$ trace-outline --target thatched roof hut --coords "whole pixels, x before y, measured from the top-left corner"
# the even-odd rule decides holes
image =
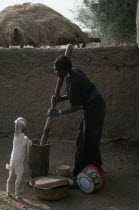
[[[0,13],[0,46],[4,47],[8,47],[10,45],[18,46],[31,45],[35,47],[48,46],[64,45],[69,43],[73,44],[88,42],[88,35],[81,31],[81,29],[75,24],[74,24],[66,18],[57,12],[50,8],[42,4],[26,3],[22,5],[17,5],[8,7],[1,12]]]

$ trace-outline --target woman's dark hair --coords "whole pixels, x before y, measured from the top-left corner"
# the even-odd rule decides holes
[[[65,56],[60,56],[55,60],[54,64],[56,69],[61,70],[65,72],[70,72],[72,69],[72,64],[70,60],[67,56],[63,55]]]

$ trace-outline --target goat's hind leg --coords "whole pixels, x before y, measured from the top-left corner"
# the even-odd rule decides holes
[[[10,170],[9,172],[9,176],[7,180],[6,189],[7,195],[11,194],[10,193],[10,185],[11,179],[13,175],[14,171],[13,173],[13,170]]]
[[[23,169],[19,169],[21,170],[17,172],[16,173],[17,178],[16,176],[15,189],[15,194],[17,199],[20,199],[21,197],[19,194],[19,186],[21,182],[23,174],[24,168]]]

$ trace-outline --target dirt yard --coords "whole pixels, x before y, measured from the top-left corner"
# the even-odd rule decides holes
[[[92,194],[86,194],[79,190],[70,190],[68,197],[62,200],[56,201],[43,201],[38,199],[30,187],[26,187],[24,192],[22,194],[22,200],[16,200],[14,194],[9,197],[6,196],[5,188],[6,182],[8,176],[8,172],[5,168],[5,164],[9,162],[10,155],[12,147],[12,138],[4,138],[0,137],[0,166],[1,170],[0,175],[0,209],[11,210],[19,209],[40,210],[50,209],[63,210],[81,210],[135,210],[139,210],[139,163],[139,145],[134,143],[135,144],[121,142],[114,144],[108,144],[102,145],[102,154],[104,165],[103,163],[105,181],[105,185],[102,191]]]

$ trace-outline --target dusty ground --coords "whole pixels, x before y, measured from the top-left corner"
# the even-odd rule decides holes
[[[102,153],[104,165],[103,164],[105,180],[105,185],[101,192],[99,192],[92,194],[86,194],[79,190],[70,190],[69,196],[63,200],[57,201],[45,201],[39,200],[30,188],[26,188],[24,193],[22,194],[23,200],[16,200],[14,195],[12,193],[11,197],[6,197],[5,189],[6,181],[8,176],[8,172],[5,168],[5,164],[9,162],[10,152],[11,154],[12,143],[11,139],[5,138],[0,138],[0,166],[1,170],[0,177],[0,209],[7,209],[11,210],[18,209],[29,209],[35,210],[39,209],[43,210],[45,209],[72,210],[76,209],[89,210],[139,210],[139,166],[138,162],[139,158],[138,153],[139,149],[139,145],[135,144],[120,143],[116,144],[107,144],[102,146]]]

